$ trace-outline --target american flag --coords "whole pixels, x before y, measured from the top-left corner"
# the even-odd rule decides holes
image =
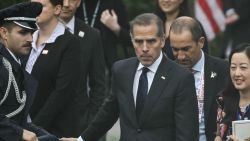
[[[222,6],[222,0],[196,0],[195,3],[195,17],[200,21],[204,28],[207,35],[209,41],[211,41],[216,35],[216,34],[221,32],[224,31],[225,27],[225,22],[224,24],[225,18]]]

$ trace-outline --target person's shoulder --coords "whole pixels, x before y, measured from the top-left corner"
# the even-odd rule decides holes
[[[78,45],[81,43],[81,40],[76,36],[71,33],[67,30],[65,30],[64,34],[61,35],[56,38],[55,43],[54,41],[55,46],[57,46],[61,48],[70,48],[74,49],[72,48],[76,49],[76,48],[78,49],[82,47]]]
[[[69,32],[66,28],[64,34],[61,35],[56,38],[56,41],[61,41],[66,42],[70,40],[80,40],[78,38],[71,33],[70,34],[70,30]]]
[[[130,67],[128,66],[127,65],[138,62],[138,59],[135,57],[130,57],[130,58],[119,60],[115,62],[113,66],[116,67],[123,67],[121,66]]]
[[[219,58],[214,56],[208,55],[206,55],[205,61],[208,61],[214,64],[214,66],[218,67],[227,68],[229,66],[229,62],[227,60]]]
[[[83,30],[85,30],[83,31],[87,33],[100,34],[100,31],[99,30],[88,25],[82,20],[81,19],[76,17],[75,20],[76,24],[74,25],[79,26],[77,27]]]
[[[169,68],[170,67],[173,72],[174,73],[178,73],[182,74],[186,73],[190,73],[188,69],[184,67],[179,64],[168,58],[167,57],[166,66],[167,64]]]

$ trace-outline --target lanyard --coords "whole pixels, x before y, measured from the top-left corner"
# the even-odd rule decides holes
[[[94,11],[90,26],[93,27],[95,23],[97,15],[97,13],[100,7],[100,0],[98,0],[96,7]],[[88,17],[86,7],[85,1],[83,1],[83,8],[84,20],[86,24],[89,24],[88,19]]]

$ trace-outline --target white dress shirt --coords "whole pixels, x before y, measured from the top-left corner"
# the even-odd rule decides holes
[[[71,33],[74,34],[75,24],[74,25],[75,21],[75,17],[73,16],[71,20],[66,24],[66,26]]]
[[[196,72],[194,74],[195,82],[196,92],[198,92],[201,88],[202,82],[204,85],[204,74],[205,66],[204,68],[205,61],[205,57],[203,51],[201,51],[201,55],[202,53],[200,60],[194,65],[192,69]],[[200,118],[202,118],[199,121],[199,141],[207,141],[206,139],[205,130],[204,113],[204,106],[203,104],[203,108],[202,113]],[[203,98],[203,102],[204,104],[204,99]],[[203,91],[204,93],[204,89],[203,87]]]
[[[28,73],[31,73],[34,65],[37,59],[40,55],[42,53],[46,54],[48,52],[45,50],[43,50],[46,44],[47,43],[51,43],[55,42],[56,38],[59,36],[64,34],[65,30],[65,26],[60,22],[59,21],[55,28],[53,32],[50,36],[48,40],[40,45],[41,46],[36,46],[36,43],[38,39],[39,34],[39,30],[38,30],[35,32],[34,32],[33,36],[32,49],[28,60],[26,66],[26,68],[25,68]]]

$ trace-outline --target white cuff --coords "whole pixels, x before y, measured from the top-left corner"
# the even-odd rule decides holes
[[[79,137],[78,137],[77,141],[84,141],[81,136]]]
[[[236,13],[234,8],[231,8],[226,11],[226,16],[228,16],[232,15]]]

